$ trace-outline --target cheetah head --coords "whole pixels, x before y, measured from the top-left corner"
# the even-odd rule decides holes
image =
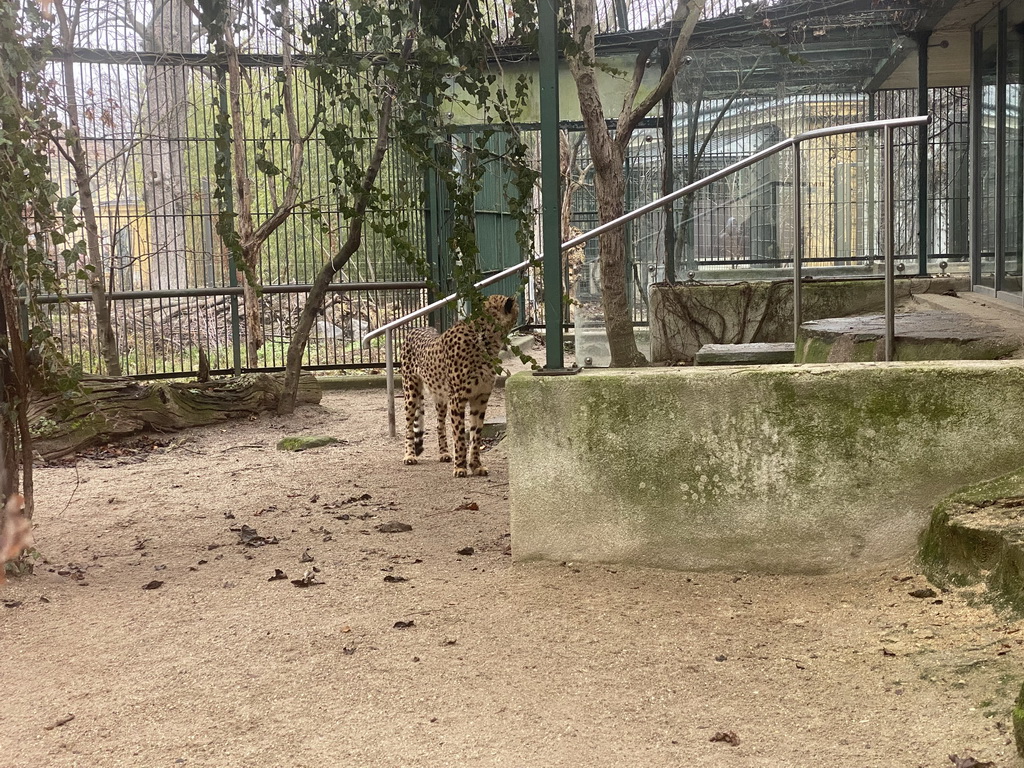
[[[484,308],[484,312],[496,321],[501,331],[507,334],[516,323],[519,313],[519,308],[515,296],[493,295],[486,298]]]

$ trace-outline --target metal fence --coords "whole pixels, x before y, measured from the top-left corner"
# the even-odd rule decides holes
[[[764,161],[705,188],[691,199],[676,201],[673,207],[674,239],[666,238],[665,214],[656,212],[627,226],[629,276],[633,284],[634,322],[646,323],[645,293],[650,284],[666,279],[666,255],[671,249],[677,279],[744,278],[753,269],[792,269],[794,234],[792,230],[792,157],[788,153]],[[821,126],[917,115],[916,91],[886,91],[875,94],[807,94],[729,99],[693,104],[677,103],[672,135],[673,190],[718,170],[780,140]],[[882,247],[881,143],[878,136],[850,134],[806,142],[801,146],[804,264],[841,271],[868,273],[877,268]],[[967,268],[967,90],[933,89],[929,95],[933,120],[928,130],[929,261],[946,261],[948,269]],[[918,265],[917,130],[900,130],[895,131],[896,200],[895,233],[896,257],[908,274]],[[660,123],[636,131],[627,160],[627,210],[638,208],[665,193],[663,174],[665,139]],[[596,200],[584,142],[572,174],[572,226],[583,232],[597,224]],[[585,303],[600,298],[598,241],[590,241],[574,274],[574,297]]]
[[[61,83],[69,66],[76,86],[66,94],[78,108],[116,333],[126,373],[141,376],[185,376],[196,371],[202,346],[216,372],[244,369],[245,335],[237,273],[216,233],[215,121],[224,97],[225,70],[192,28],[182,0],[168,0],[137,19],[120,18],[134,5],[90,0],[91,14],[70,51],[51,62],[53,80]],[[634,222],[626,231],[635,322],[646,322],[646,287],[665,278],[669,258],[681,280],[689,273],[792,267],[792,167],[788,156],[772,158],[673,205],[674,238],[668,237],[662,212]],[[736,94],[698,104],[678,93],[671,133],[674,188],[708,174],[783,138],[820,126],[916,114],[916,93],[899,91],[876,94]],[[841,136],[808,143],[803,149],[804,259],[808,265],[871,267],[880,251],[880,161],[873,139]],[[346,236],[347,227],[331,194],[329,153],[315,131],[307,141],[301,205],[264,245],[261,265],[263,346],[256,368],[282,369],[289,336],[316,270]],[[426,283],[386,239],[367,228],[362,248],[337,278],[312,333],[304,364],[313,370],[383,366],[383,350],[358,344],[365,332],[428,302]],[[278,104],[281,60],[275,31],[256,13],[243,43],[245,132],[256,221],[268,215],[283,194],[280,176],[255,171],[257,156],[282,166],[289,142]],[[930,252],[951,262],[966,260],[967,98],[963,88],[931,91],[934,124],[929,130]],[[48,303],[56,335],[68,356],[91,371],[99,368],[91,298],[72,268],[65,276],[70,301]],[[665,133],[656,115],[634,134],[627,157],[627,211],[664,193]],[[902,132],[897,136],[897,256],[917,263],[916,136]],[[577,149],[569,183],[571,227],[583,231],[597,224],[593,176],[581,125],[565,124],[567,142]],[[563,278],[577,301],[594,301],[601,293],[596,240],[568,261]],[[423,184],[423,172],[394,156],[384,167],[383,184]],[[53,175],[65,192],[75,191],[77,182],[66,148],[53,157]],[[308,129],[312,87],[299,69],[296,82],[301,128]],[[543,307],[535,300],[543,276],[533,270],[527,286],[530,322],[543,324]],[[402,211],[427,253],[427,210]],[[482,252],[494,252],[499,244],[480,243]]]

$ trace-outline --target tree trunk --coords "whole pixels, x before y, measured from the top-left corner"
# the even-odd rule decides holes
[[[22,492],[25,497],[25,514],[31,518],[35,503],[35,484],[32,472],[32,436],[29,430],[29,355],[22,337],[22,324],[17,316],[19,306],[14,290],[13,276],[6,263],[0,269],[0,337],[6,338],[6,354],[0,372],[4,375],[0,402],[4,405],[0,430],[0,450],[3,454],[2,501],[17,492],[18,466],[22,472]]]
[[[625,236],[625,229],[620,227],[600,235],[600,249],[602,284],[602,305],[612,367],[632,367],[646,365],[647,360],[637,347],[629,304]],[[624,214],[625,183],[624,168],[621,158],[614,158],[615,151],[610,158],[595,159],[595,188],[600,222],[610,221]]]
[[[653,110],[670,91],[694,27],[703,9],[705,0],[677,0],[672,22],[677,34],[658,84],[637,103],[647,66],[656,43],[650,42],[641,46],[637,53],[631,78],[626,84],[613,138],[609,130],[597,83],[595,39],[597,0],[572,0],[573,35],[580,49],[568,58],[570,71],[576,84],[580,107],[595,169],[595,186],[601,224],[607,223],[624,212],[625,178],[624,158],[631,136],[641,120]],[[629,309],[624,235],[621,227],[602,236],[600,240],[600,258],[602,277],[602,299],[612,367],[644,365],[647,361],[637,348]]]
[[[120,376],[121,369],[116,339],[113,328],[104,282],[104,267],[88,157],[81,140],[81,135],[77,88],[72,51],[74,40],[73,30],[77,26],[78,7],[76,6],[74,21],[68,18],[63,0],[56,0],[55,7],[60,20],[62,43],[65,53],[62,64],[64,88],[68,121],[67,134],[67,143],[79,196],[79,204],[85,224],[86,242],[89,263],[92,268],[88,282],[93,301],[93,311],[95,316],[100,354],[106,375]]]
[[[19,492],[20,481],[16,408],[18,397],[9,332],[6,319],[6,302],[0,293],[0,501],[5,500],[12,494]],[[9,273],[7,254],[4,252],[4,260],[0,268]],[[5,251],[12,246],[0,245]]]
[[[188,283],[188,247],[185,221],[190,193],[181,138],[187,136],[188,80],[185,67],[161,64],[146,66],[141,116],[143,199],[149,218],[148,284],[151,289],[172,290],[186,287]],[[182,0],[153,0],[153,19],[141,34],[146,52],[178,53],[191,51],[191,14]]]
[[[248,368],[259,368],[259,351],[264,342],[262,319],[260,307],[259,285],[254,285],[249,278],[252,268],[242,273],[241,278],[243,293],[244,324],[245,328],[246,357]]]
[[[239,378],[219,379],[204,383],[141,382],[131,379],[93,377],[82,380],[83,395],[68,401],[61,393],[33,396],[27,417],[39,434],[35,441],[36,452],[47,460],[70,455],[83,448],[146,431],[165,431],[212,424],[231,418],[245,417],[277,409],[284,390],[282,374],[250,374]],[[303,374],[298,383],[296,403],[315,404],[321,402],[320,382],[311,374]]]

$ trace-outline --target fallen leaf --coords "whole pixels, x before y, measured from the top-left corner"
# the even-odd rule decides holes
[[[315,573],[313,570],[307,570],[303,577],[299,579],[290,580],[292,584],[297,587],[306,587],[323,584],[323,582],[317,581]]]
[[[313,562],[314,558],[311,554],[308,548],[303,551],[303,552],[299,559],[299,562],[304,563]]]
[[[882,652],[883,656],[891,657],[895,657],[897,654],[883,647]]]
[[[282,580],[288,578],[287,574],[280,569],[275,568],[274,575],[268,578],[268,581]]]
[[[247,525],[243,524],[240,528],[232,528],[231,530],[237,532],[239,536],[239,544],[251,547],[261,547],[268,544],[275,544],[279,543],[277,537],[266,537],[259,535],[255,529]]]
[[[463,510],[478,511],[479,507],[478,503],[474,502],[468,502],[456,507],[456,510]]]
[[[961,758],[954,754],[949,754],[949,758],[956,768],[996,768],[995,763],[988,761],[979,761],[974,758],[969,756]]]
[[[467,556],[473,555],[475,551],[473,547],[468,546],[461,549],[457,550],[457,554]]]
[[[921,588],[910,591],[908,594],[912,597],[920,599],[933,598],[937,596],[937,594],[932,588]]]
[[[389,583],[399,583],[408,581],[407,577],[393,575],[389,574],[384,576],[383,581]]]
[[[158,580],[153,580],[141,587],[145,590],[152,590],[160,588],[165,582]]]
[[[53,724],[44,727],[45,730],[52,730],[56,728],[64,725],[74,720],[76,715],[70,713],[69,714],[56,720]]]
[[[412,620],[407,621],[396,621],[392,627],[396,629],[401,629],[410,628],[415,626],[415,622]]]
[[[724,742],[736,747],[740,744],[740,740],[735,732],[730,731],[728,732],[716,732],[716,734],[710,738],[710,742]]]
[[[413,530],[412,526],[408,524],[396,521],[392,521],[375,526],[376,530],[382,533],[393,533],[408,532]]]

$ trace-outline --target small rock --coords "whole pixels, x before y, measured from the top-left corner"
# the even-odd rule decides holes
[[[912,597],[920,599],[934,598],[938,595],[932,588],[920,588],[910,591],[908,594]]]
[[[468,546],[461,549],[457,550],[457,554],[465,556],[472,556],[475,552],[474,547]]]
[[[160,588],[165,582],[158,580],[152,580],[143,586],[143,589],[148,590],[152,590]]]

